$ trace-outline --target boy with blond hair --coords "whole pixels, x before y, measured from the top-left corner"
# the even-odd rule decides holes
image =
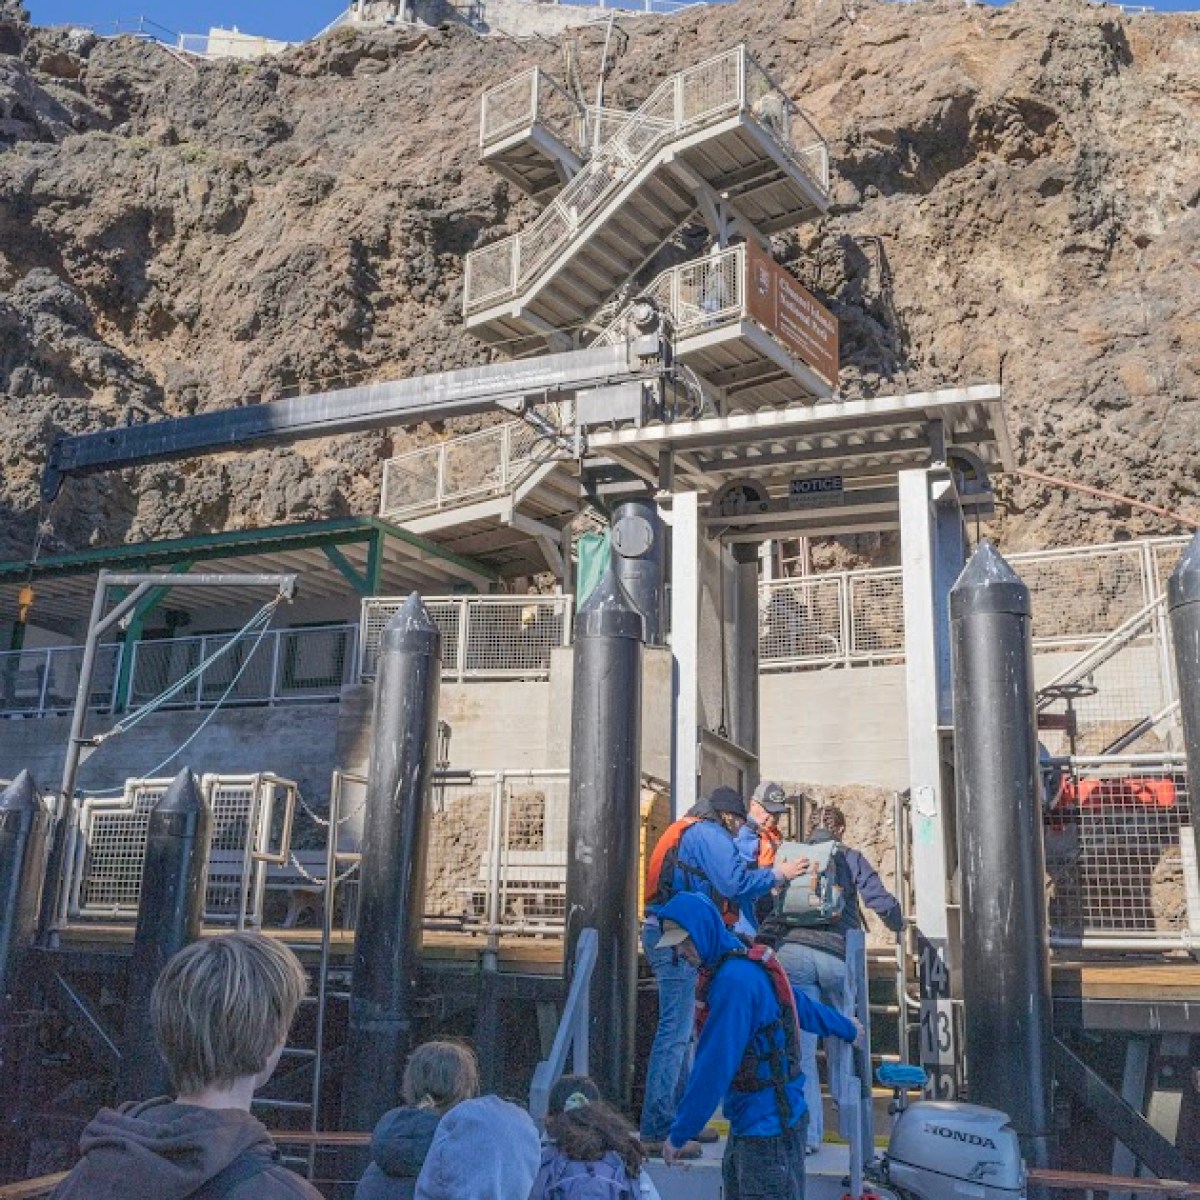
[[[81,1140],[82,1159],[54,1193],[54,1200],[263,1200],[321,1200],[319,1191],[280,1164],[279,1154],[265,1128],[249,1113],[254,1092],[268,1081],[278,1064],[292,1020],[308,985],[305,973],[292,951],[257,933],[235,933],[194,943],[169,960],[155,986],[150,1006],[155,1038],[169,1071],[175,1094],[102,1110],[86,1129]]]

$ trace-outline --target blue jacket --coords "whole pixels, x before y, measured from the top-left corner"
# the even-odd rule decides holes
[[[718,907],[723,899],[739,906],[769,892],[781,880],[773,868],[751,869],[745,861],[733,836],[718,821],[703,819],[684,831],[679,843],[677,862],[669,884],[672,896],[688,892],[707,895]],[[680,869],[680,864],[691,866],[703,877],[687,873]],[[658,906],[649,903],[646,913],[658,915]]]
[[[771,1037],[773,1044],[785,1045],[783,1030],[761,1035],[759,1031],[779,1019],[780,1005],[763,968],[742,957],[728,960],[715,975],[708,992],[708,1015],[698,1043],[689,1081],[670,1132],[670,1139],[676,1147],[697,1136],[720,1103],[735,1135],[753,1137],[779,1136],[783,1129],[773,1087],[754,1092],[733,1091],[732,1085],[745,1051],[753,1039]],[[704,965],[712,968],[730,951],[744,947],[727,929],[717,908],[703,897],[680,893],[663,906],[660,917],[673,920],[687,929]],[[812,1033],[854,1041],[855,1027],[835,1010],[795,994],[801,1028]],[[785,1085],[792,1126],[806,1114],[803,1076],[799,1073]],[[759,1077],[770,1079],[770,1068],[765,1062],[759,1065]]]
[[[441,1119],[441,1114],[431,1109],[401,1107],[388,1112],[377,1123],[371,1141],[371,1162],[354,1193],[355,1200],[412,1200],[417,1180],[429,1151]]]

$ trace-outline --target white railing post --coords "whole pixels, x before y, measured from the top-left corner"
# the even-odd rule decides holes
[[[465,679],[468,648],[470,611],[467,598],[463,597],[459,602],[458,635],[456,653],[456,671],[458,682],[462,683]]]
[[[446,442],[442,442],[438,448],[434,503],[436,509],[442,509],[445,490],[446,462]]]
[[[532,124],[538,120],[540,101],[541,69],[535,66],[531,74],[530,85],[530,104],[529,111]]]
[[[271,631],[273,641],[271,671],[268,700],[270,705],[274,706],[277,700],[278,688],[278,680],[281,652],[281,640],[283,631],[279,630]]]
[[[844,664],[849,667],[856,642],[856,635],[853,602],[853,591],[849,572],[840,572],[838,580],[840,622],[842,626],[840,639]]]
[[[198,710],[203,704],[204,678],[208,668],[205,668],[198,673],[196,681],[195,706]],[[205,635],[199,639],[199,662],[203,663],[207,657],[207,649],[208,639]]]
[[[512,429],[514,425],[510,422],[505,422],[501,428],[500,461],[500,494],[506,493],[509,487],[510,477]]]
[[[49,647],[44,653],[45,657],[41,683],[39,690],[38,715],[45,715],[49,682],[51,677],[52,667],[51,656],[53,652]],[[20,665],[18,661],[18,670]]]
[[[520,245],[521,241],[519,233],[511,237],[509,292],[515,292],[519,285],[521,276],[520,272],[521,264]]]

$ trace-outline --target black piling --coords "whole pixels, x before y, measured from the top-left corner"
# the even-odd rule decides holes
[[[185,766],[150,813],[133,950],[129,965],[119,1090],[120,1100],[136,1100],[165,1094],[171,1089],[168,1074],[153,1037],[150,1016],[150,999],[155,982],[169,959],[201,935],[208,869],[210,813],[194,774]]]
[[[1052,1100],[1052,1008],[1046,911],[1044,853],[1040,806],[1029,590],[989,541],[981,542],[950,593],[959,850],[962,867],[962,961],[967,1060],[971,1100],[1009,1113],[1030,1166],[1051,1167],[1055,1152]]]
[[[575,624],[570,791],[566,893],[568,908],[566,962],[572,965],[580,932],[590,926],[598,931],[598,956],[592,978],[589,1035],[592,1074],[606,1097],[620,1106],[630,1105],[633,1079],[637,960],[637,905],[639,861],[641,668],[643,619],[615,575],[609,570],[579,610]]]
[[[50,811],[43,801],[29,771],[22,771],[12,783],[0,793],[0,1019],[13,1008],[20,960],[35,937],[46,862],[46,845],[51,819]]]
[[[662,646],[665,640],[665,577],[666,543],[665,528],[656,503],[651,497],[623,501],[614,508],[612,524],[612,561],[615,572],[634,609],[641,614],[644,624],[643,642],[650,646]]]
[[[420,963],[432,780],[436,759],[436,737],[440,672],[440,634],[417,593],[413,593],[383,631],[378,662],[364,833],[343,1104],[343,1128],[354,1131],[371,1130],[380,1116],[398,1102],[404,1063],[412,1046],[416,995]],[[352,1152],[343,1160],[343,1171],[362,1171],[367,1156]]]
[[[1185,549],[1168,582],[1168,606],[1177,679],[1189,789],[1191,829],[1196,842],[1197,861],[1200,861],[1200,531]]]

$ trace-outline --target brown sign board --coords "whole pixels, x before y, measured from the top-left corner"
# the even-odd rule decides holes
[[[755,245],[747,245],[746,305],[749,316],[769,331],[791,352],[799,357],[830,383],[837,385],[839,361],[837,319],[781,266]]]

